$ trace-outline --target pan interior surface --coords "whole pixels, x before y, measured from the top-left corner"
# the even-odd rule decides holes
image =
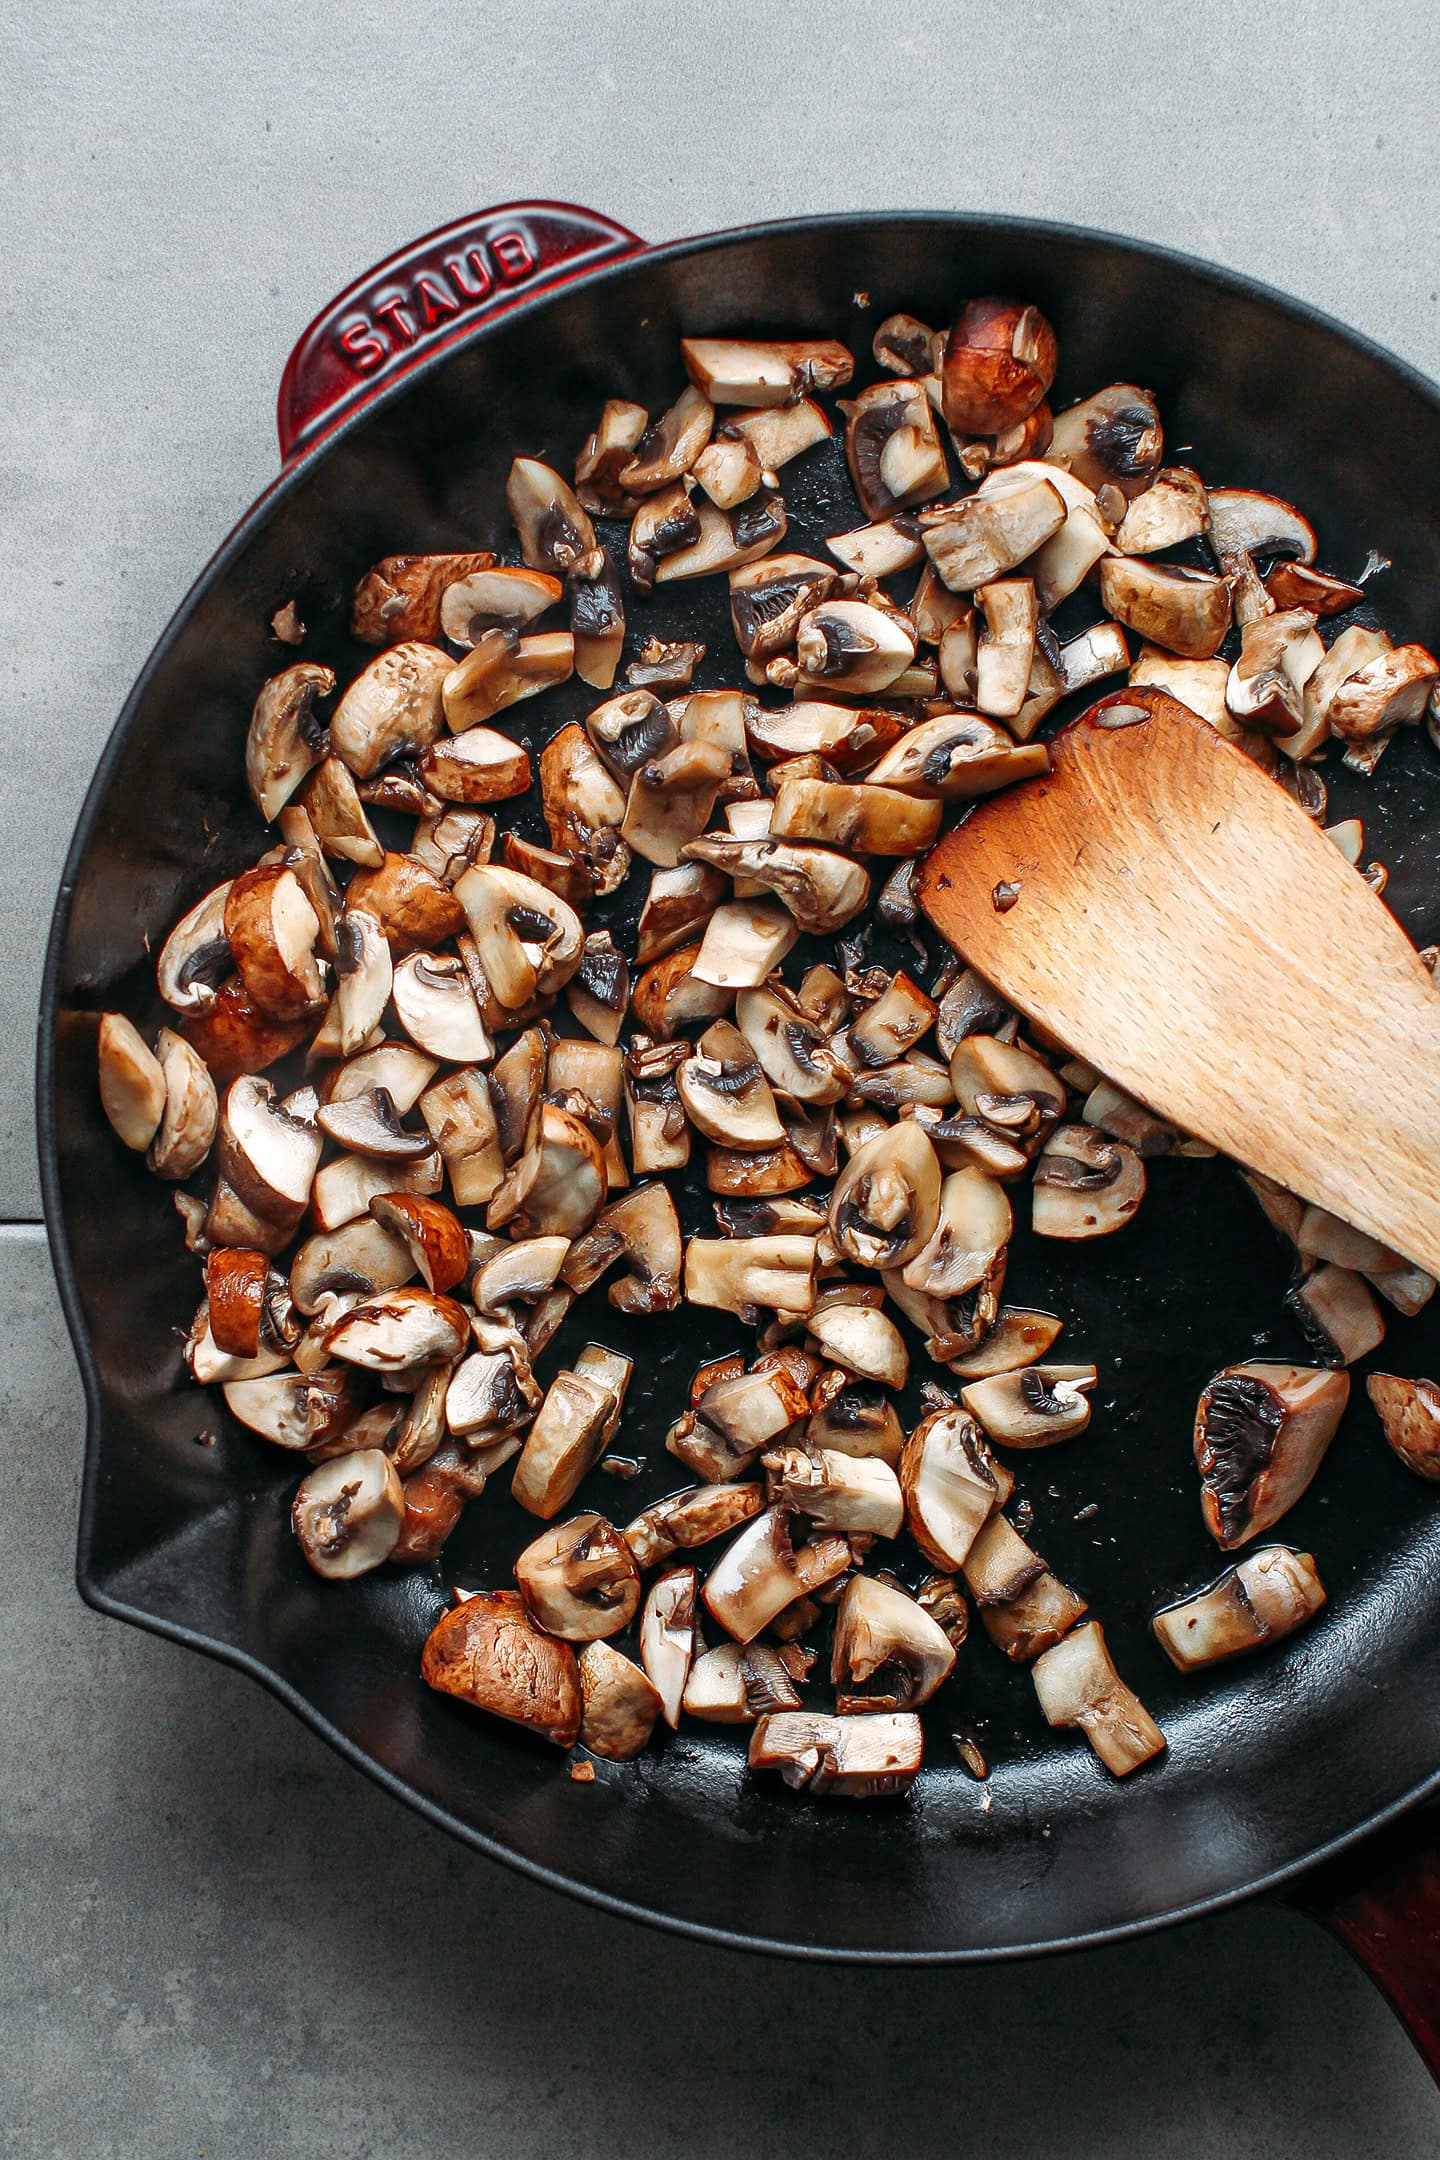
[[[1232,1168],[1220,1162],[1160,1160],[1135,1224],[1087,1249],[1047,1247],[1018,1222],[1006,1294],[1064,1317],[1060,1354],[1100,1363],[1094,1424],[1078,1441],[1011,1462],[1034,1511],[1033,1543],[1103,1620],[1119,1667],[1166,1729],[1168,1756],[1122,1786],[1040,1718],[1028,1672],[1008,1665],[976,1629],[927,1724],[927,1766],[911,1798],[897,1805],[813,1805],[748,1774],[743,1734],[690,1726],[631,1765],[598,1764],[594,1784],[570,1783],[561,1756],[422,1687],[417,1651],[452,1582],[501,1584],[536,1525],[498,1488],[470,1507],[439,1566],[333,1586],[309,1574],[288,1530],[295,1471],[183,1378],[178,1343],[199,1294],[168,1191],[113,1141],[95,1096],[93,1013],[114,1007],[159,1020],[148,958],[181,908],[258,853],[261,828],[243,793],[243,735],[257,685],[291,658],[269,635],[270,615],[292,597],[310,630],[303,653],[351,674],[369,654],[346,631],[353,582],[381,554],[457,546],[514,551],[502,488],[516,450],[568,467],[607,396],[634,397],[655,412],[679,389],[678,335],[708,331],[839,335],[854,347],[863,382],[875,324],[896,307],[944,323],[965,294],[1008,290],[1043,307],[1061,340],[1055,405],[1119,379],[1157,393],[1172,463],[1293,498],[1317,525],[1323,567],[1354,577],[1372,550],[1392,561],[1358,618],[1431,643],[1440,631],[1440,540],[1428,478],[1440,463],[1440,409],[1427,385],[1323,321],[1201,267],[1115,241],[1031,226],[919,217],[816,221],[658,251],[527,309],[415,373],[275,488],[214,560],[175,619],[136,689],[91,792],[62,888],[41,1022],[41,1151],[58,1268],[92,1413],[79,1562],[82,1589],[97,1605],[243,1663],[395,1791],[483,1848],[593,1899],[694,1932],[825,1956],[992,1956],[1123,1933],[1244,1893],[1402,1804],[1433,1776],[1440,1719],[1440,1550],[1432,1495],[1386,1449],[1357,1377],[1351,1408],[1315,1485],[1274,1535],[1315,1555],[1330,1601],[1315,1623],[1268,1655],[1182,1679],[1149,1637],[1149,1615],[1220,1569],[1200,1519],[1189,1432],[1196,1393],[1218,1366],[1252,1356],[1308,1357],[1283,1302],[1289,1261]],[[687,1479],[662,1445],[697,1363],[744,1340],[720,1315],[627,1323],[594,1292],[548,1357],[542,1379],[588,1336],[636,1359],[618,1450],[645,1460],[633,1485],[594,1473],[575,1499],[620,1521]],[[1386,899],[1419,945],[1440,937],[1440,762],[1422,729],[1405,729],[1369,783],[1329,762],[1330,818],[1364,817],[1367,855],[1389,865]],[[823,553],[824,535],[859,521],[837,442],[785,469],[789,548]],[[739,680],[722,580],[661,589],[665,633],[705,639],[700,689]],[[1440,1311],[1392,1325],[1376,1363],[1414,1374],[1440,1371]],[[599,700],[572,681],[518,716],[537,745]],[[948,1733],[962,1726],[977,1737],[993,1773],[980,1785],[958,1761]],[[611,920],[628,928],[645,882],[637,871]],[[537,800],[514,807],[516,828],[544,839]]]

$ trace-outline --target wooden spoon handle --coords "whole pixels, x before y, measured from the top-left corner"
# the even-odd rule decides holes
[[[1431,1807],[1417,1810],[1316,1871],[1305,1875],[1287,1894],[1288,1900],[1325,1926],[1344,1944],[1393,2007],[1436,2081],[1440,2085],[1440,1812]]]

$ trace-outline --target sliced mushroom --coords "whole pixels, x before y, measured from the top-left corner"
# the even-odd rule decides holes
[[[580,1354],[573,1369],[560,1372],[553,1379],[526,1438],[512,1479],[511,1496],[530,1512],[548,1520],[563,1508],[608,1446],[616,1428],[632,1369],[630,1359],[591,1343]]]
[[[1054,417],[1048,460],[1070,471],[1094,490],[1113,485],[1127,498],[1142,497],[1156,484],[1163,452],[1163,433],[1154,397],[1150,392],[1124,383],[1109,386]]]
[[[1189,659],[1204,659],[1216,654],[1231,624],[1231,598],[1226,581],[1207,572],[1141,559],[1112,556],[1101,562],[1101,599],[1108,612],[1158,646]]]
[[[1286,1301],[1316,1352],[1327,1364],[1350,1365],[1377,1349],[1385,1337],[1385,1324],[1374,1295],[1361,1275],[1342,1266],[1324,1265],[1305,1277],[1288,1295]]]
[[[764,1503],[763,1489],[757,1482],[719,1482],[691,1488],[652,1505],[626,1527],[624,1535],[641,1569],[649,1568],[680,1549],[688,1550],[727,1534],[758,1514]]]
[[[608,549],[598,548],[575,565],[567,576],[574,671],[580,679],[595,688],[608,689],[613,685],[623,649],[625,630],[624,600],[618,572]]]
[[[850,1374],[896,1388],[904,1387],[908,1376],[908,1352],[896,1326],[880,1308],[879,1294],[862,1291],[850,1284],[820,1292],[807,1319],[808,1334],[823,1356]]]
[[[596,537],[592,523],[570,487],[552,468],[534,458],[518,457],[512,461],[506,489],[506,499],[520,542],[523,559],[529,567],[563,577],[580,559],[595,551]]]
[[[516,1330],[502,1323],[482,1320],[475,1332],[484,1337],[480,1347],[456,1366],[447,1380],[444,1410],[446,1427],[473,1448],[496,1448],[513,1440],[500,1461],[520,1450],[519,1434],[532,1420],[545,1399],[533,1376],[525,1343]]]
[[[1251,1361],[1223,1369],[1202,1391],[1196,1412],[1194,1450],[1202,1481],[1202,1515],[1209,1532],[1224,1549],[1234,1549],[1270,1527],[1298,1500],[1310,1483],[1330,1443],[1350,1395],[1347,1373],[1289,1364]]]
[[[756,1148],[778,1144],[785,1136],[770,1086],[745,1036],[728,1020],[716,1020],[701,1037],[694,1054],[681,1065],[676,1076],[680,1099],[694,1126],[707,1137],[735,1148]]]
[[[579,1667],[573,1649],[535,1627],[518,1592],[484,1591],[468,1596],[441,1616],[425,1642],[421,1660],[421,1676],[429,1686],[522,1726],[566,1749],[574,1744],[581,1728],[582,1700]]]
[[[443,596],[458,582],[489,571],[494,561],[492,553],[482,552],[390,556],[380,561],[361,579],[355,590],[351,619],[351,634],[364,643],[385,647],[406,640],[434,641],[442,629]]]
[[[264,820],[271,823],[320,759],[326,731],[314,709],[317,700],[333,693],[336,679],[332,669],[313,663],[297,663],[268,680],[258,693],[247,735],[245,758],[247,784],[256,807]]]
[[[870,772],[868,782],[930,799],[957,800],[983,795],[1050,769],[1050,754],[1046,744],[1017,744],[1003,727],[974,713],[955,713],[920,722],[882,755]]]
[[[1035,553],[1066,521],[1067,507],[1055,481],[1028,474],[1002,490],[972,495],[919,512],[917,522],[926,551],[941,581],[953,592],[972,592],[996,580]]]
[[[764,1449],[789,1432],[809,1411],[804,1391],[784,1368],[757,1369],[717,1380],[703,1390],[691,1409],[676,1422],[665,1439],[667,1450],[705,1479],[723,1482],[745,1468]]]
[[[1303,608],[1318,616],[1328,616],[1358,605],[1365,595],[1362,586],[1316,570],[1312,566],[1283,560],[1268,572],[1264,580],[1265,590],[1278,609]]]
[[[1258,490],[1210,489],[1210,543],[1223,566],[1238,556],[1288,556],[1307,564],[1314,562],[1317,541],[1312,525],[1290,504]]]
[[[726,572],[760,558],[784,538],[787,527],[786,508],[778,491],[764,487],[731,511],[722,511],[707,499],[691,506],[699,532],[692,541],[659,556],[652,577],[656,584]],[[659,503],[667,500],[663,495],[654,499]]]
[[[315,1118],[318,1106],[313,1091],[307,1089],[280,1101],[272,1083],[260,1076],[244,1075],[232,1082],[224,1096],[216,1143],[216,1160],[221,1176],[247,1206],[270,1222],[293,1229],[308,1202],[323,1143]]]
[[[557,1105],[543,1104],[534,1136],[490,1200],[486,1225],[493,1230],[510,1226],[512,1236],[579,1236],[593,1221],[607,1195],[603,1145],[580,1119]]]
[[[939,1623],[913,1598],[895,1586],[858,1574],[849,1581],[837,1607],[830,1676],[841,1716],[870,1711],[912,1711],[931,1699],[955,1665],[956,1651]]]
[[[1000,1037],[974,1033],[962,1039],[951,1056],[951,1078],[957,1100],[964,1111],[989,1123],[1018,1144],[1038,1142],[1058,1120],[1066,1106],[1064,1086],[1037,1053],[1020,1044],[1003,1041]]]
[[[522,639],[514,629],[498,626],[483,632],[461,661],[451,667],[442,685],[445,722],[454,734],[466,733],[503,711],[568,679],[575,669],[575,641],[570,632],[539,633]],[[442,770],[463,756],[463,746],[439,746],[427,764],[427,779],[432,768]],[[454,799],[490,800],[492,796],[460,797]],[[438,793],[447,792],[432,779]]]
[[[814,1300],[815,1238],[797,1233],[741,1240],[692,1238],[686,1248],[684,1294],[692,1304],[729,1311],[746,1320],[767,1311],[801,1315],[809,1312]]]
[[[863,866],[832,850],[769,839],[744,841],[709,836],[689,842],[680,850],[686,860],[703,861],[734,876],[738,874],[775,893],[805,932],[821,933],[841,928],[866,905],[870,892],[870,876]]]
[[[858,1535],[866,1534],[888,1538],[898,1537],[905,1518],[905,1505],[896,1471],[881,1459],[801,1446],[782,1446],[763,1456],[770,1505],[801,1515],[817,1527]]]
[[[834,340],[743,340],[728,338],[682,338],[680,354],[691,381],[712,404],[764,407],[788,406],[816,391],[830,391],[844,386],[852,377],[854,362],[848,349]]]
[[[934,1149],[922,1128],[911,1120],[887,1128],[854,1153],[831,1194],[830,1230],[838,1249],[860,1266],[874,1268],[901,1268],[920,1252],[938,1224],[942,1175]]]
[[[747,701],[745,716],[747,738],[755,755],[766,762],[819,754],[843,775],[866,769],[905,732],[905,724],[893,711],[805,700],[786,708],[765,708]]]
[[[1017,1371],[1042,1359],[1061,1333],[1062,1323],[1052,1315],[1025,1307],[1002,1307],[996,1320],[977,1350],[949,1361],[949,1369],[962,1379],[984,1379],[993,1375]]]
[[[928,1240],[902,1267],[907,1286],[941,1300],[956,1299],[992,1277],[1013,1229],[1012,1209],[1001,1185],[978,1168],[968,1167],[948,1173],[940,1186],[938,1215]]]
[[[754,444],[736,430],[727,427],[719,431],[693,462],[694,477],[711,501],[720,509],[727,510],[750,498],[762,484],[764,468]]]
[[[466,649],[473,648],[492,629],[521,632],[563,596],[561,579],[535,569],[491,565],[456,578],[445,586],[440,606],[441,628],[450,641]]]
[[[791,1519],[783,1508],[772,1507],[749,1521],[712,1567],[703,1589],[703,1602],[713,1618],[737,1643],[748,1644],[790,1603],[833,1580],[851,1564],[850,1546],[844,1537],[827,1532],[798,1547],[793,1540]]]
[[[1319,695],[1320,670],[1316,669],[1317,702],[1332,732],[1350,744],[1369,744],[1390,733],[1398,725],[1418,723],[1440,681],[1440,666],[1427,648],[1416,643],[1379,653],[1345,674],[1326,698]],[[1342,640],[1351,634],[1345,631],[1327,655],[1327,666],[1333,668]]]
[[[937,837],[942,815],[940,801],[924,801],[907,792],[866,782],[856,783],[784,777],[777,789],[768,829],[774,839],[814,841],[863,855],[908,856],[924,853]]]
[[[1411,1380],[1397,1375],[1376,1373],[1366,1377],[1367,1396],[1380,1418],[1387,1443],[1405,1465],[1421,1477],[1440,1481],[1440,1389],[1427,1379]]]
[[[640,502],[631,522],[627,546],[627,567],[636,592],[647,597],[653,590],[660,563],[666,557],[694,547],[701,538],[701,512],[693,498],[693,483],[687,478]]]
[[[562,1236],[523,1239],[510,1243],[498,1240],[495,1252],[476,1267],[472,1288],[473,1300],[478,1311],[489,1316],[505,1312],[512,1304],[535,1304],[553,1288],[572,1249],[572,1241]],[[585,1283],[570,1287],[589,1287]]]
[[[371,1449],[336,1456],[320,1464],[301,1483],[292,1506],[292,1524],[303,1555],[314,1571],[330,1580],[350,1580],[382,1564],[394,1549],[404,1515],[404,1496],[394,1466],[382,1451]]]
[[[316,952],[320,926],[318,916],[293,870],[281,863],[267,863],[244,873],[231,883],[225,904],[224,933],[249,998],[262,1014],[282,1020],[296,1019],[313,1010],[323,1000],[324,982]]]
[[[427,785],[444,801],[463,804],[483,804],[510,799],[529,788],[531,776],[530,760],[524,747],[500,732],[483,726],[468,725],[464,733],[437,743],[423,757],[420,768]]]
[[[224,915],[231,884],[228,880],[208,893],[181,916],[163,945],[156,967],[158,994],[173,1009],[189,1016],[210,1011],[234,965],[224,930]]]
[[[146,1150],[156,1138],[168,1105],[167,1077],[160,1059],[150,1050],[131,1021],[119,1012],[102,1014],[98,1034],[98,1072],[101,1103],[110,1124],[124,1144],[137,1152]]]
[[[661,1715],[673,1731],[678,1725],[685,1689],[696,1650],[696,1571],[689,1565],[680,1565],[659,1578],[646,1595],[640,1618],[639,1643],[643,1667],[660,1699]]]
[[[673,1310],[679,1303],[683,1245],[673,1198],[665,1185],[641,1184],[604,1207],[591,1230],[573,1248],[565,1269],[566,1279],[576,1288],[588,1288],[616,1260],[623,1259],[629,1271],[609,1286],[609,1302],[624,1313],[653,1313]],[[588,1245],[595,1252],[599,1266],[581,1250]]]
[[[997,718],[1014,718],[1024,705],[1034,654],[1038,617],[1035,585],[1029,578],[1001,580],[978,589],[976,599],[984,614],[985,626],[978,641],[976,703],[980,711]]]
[[[409,641],[391,646],[376,657],[346,689],[331,719],[329,734],[332,754],[358,778],[368,778],[396,757],[414,755],[428,748],[440,735],[443,723],[442,685],[454,666],[449,655],[433,644]]]
[[[737,899],[720,904],[710,916],[692,971],[697,981],[730,991],[755,989],[765,982],[799,938],[799,927],[789,911],[776,901]]]
[[[893,512],[923,502],[944,491],[949,481],[948,468],[929,400],[920,381],[904,380],[873,384],[852,401],[840,401],[847,418],[846,456],[855,490],[869,519],[884,519]]]
[[[468,1265],[464,1230],[455,1215],[439,1201],[423,1195],[393,1192],[377,1196],[370,1204],[371,1215],[387,1232],[403,1242],[429,1290],[442,1294],[463,1281]]]
[[[599,1514],[583,1513],[546,1531],[523,1550],[515,1564],[515,1579],[532,1617],[550,1634],[574,1642],[588,1642],[614,1635],[629,1624],[640,1602],[640,1575],[628,1545],[618,1530]]]
[[[489,1059],[494,1049],[481,1017],[465,967],[459,958],[445,954],[415,953],[394,970],[392,995],[396,1014],[406,1034],[424,1051],[441,1061],[468,1065]]]
[[[412,856],[386,852],[379,869],[360,871],[352,878],[346,894],[346,909],[371,915],[381,927],[396,961],[412,952],[431,950],[465,928],[465,913],[449,888],[427,867]]]
[[[1303,695],[1305,686],[1325,657],[1325,649],[1316,632],[1314,616],[1303,610],[1286,610],[1261,616],[1244,625],[1240,652],[1227,677],[1226,705],[1235,721],[1290,738],[1304,721]]]
[[[638,440],[632,458],[618,475],[620,486],[631,496],[652,495],[689,472],[711,438],[715,417],[712,402],[692,385],[682,392],[675,404],[647,427]]]
[[[910,1531],[924,1556],[937,1568],[953,1570],[964,1563],[979,1532],[1009,1489],[1005,1473],[994,1463],[976,1420],[958,1407],[934,1411],[919,1423],[905,1444],[898,1468]]]
[[[662,1706],[659,1693],[644,1671],[605,1640],[587,1641],[578,1656],[582,1696],[582,1711],[579,1738],[582,1746],[604,1759],[621,1761],[633,1759],[647,1744]]]
[[[994,1443],[1005,1446],[1030,1449],[1048,1447],[1087,1428],[1092,1411],[1086,1393],[1096,1385],[1096,1368],[1092,1365],[1064,1366],[1034,1363],[1025,1368],[976,1380],[961,1389],[961,1401]]]
[[[335,756],[326,756],[306,779],[300,798],[322,851],[332,858],[353,862],[363,868],[379,868],[385,852],[367,815],[351,771]]]
[[[830,595],[838,575],[831,566],[800,553],[772,554],[755,563],[732,570],[729,577],[730,611],[736,640],[745,659],[760,663],[793,647],[800,623],[807,613]]]
[[[481,1206],[490,1200],[505,1174],[493,1104],[485,1076],[472,1068],[447,1075],[419,1097],[420,1112],[445,1162],[456,1206]]]
[[[923,1733],[919,1717],[907,1712],[843,1716],[797,1711],[772,1713],[761,1718],[752,1732],[749,1750],[750,1767],[778,1770],[788,1786],[814,1797],[869,1799],[901,1797],[908,1791],[920,1769],[923,1756]]]
[[[1209,526],[1209,497],[1199,475],[1187,467],[1173,467],[1158,472],[1149,486],[1131,500],[1114,535],[1116,548],[1124,555],[1149,555],[1207,533]]]
[[[1074,1241],[1109,1234],[1123,1227],[1135,1215],[1146,1190],[1146,1171],[1138,1153],[1123,1141],[1108,1136],[1089,1123],[1056,1127],[1046,1141],[1034,1171],[1032,1225],[1037,1235]]]
[[[1153,1632],[1173,1664],[1182,1672],[1195,1670],[1283,1639],[1313,1616],[1326,1600],[1311,1554],[1298,1554],[1282,1545],[1261,1548],[1225,1572],[1209,1587],[1160,1611],[1152,1621]]]
[[[924,548],[913,518],[906,512],[896,516],[828,537],[825,544],[848,570],[861,579],[882,579],[914,567],[924,560]]]
[[[682,1702],[684,1713],[705,1722],[728,1724],[752,1723],[758,1713],[751,1707],[746,1681],[746,1649],[734,1641],[727,1641],[695,1657],[686,1681]]]
[[[947,424],[957,435],[996,435],[1022,421],[1046,398],[1059,357],[1053,328],[1037,308],[994,297],[968,301],[948,333],[941,365],[943,410]]]
[[[990,1516],[972,1544],[962,1569],[983,1626],[995,1645],[1014,1662],[1026,1662],[1053,1646],[1082,1618],[1087,1608],[1085,1601],[1056,1578],[1036,1552],[1021,1538],[1004,1514],[997,1511]]]
[[[471,868],[456,882],[455,893],[465,909],[481,967],[497,1003],[511,1013],[519,1011],[536,995],[560,989],[578,967],[585,939],[580,919],[564,900],[523,874],[489,864]]]
[[[731,755],[709,742],[681,741],[639,767],[632,776],[621,833],[630,846],[647,860],[661,868],[673,867],[680,859],[687,843],[702,833],[721,787],[732,774]]]
[[[1101,1625],[1094,1620],[1080,1625],[1036,1660],[1033,1677],[1042,1713],[1051,1726],[1080,1727],[1100,1761],[1116,1776],[1125,1776],[1164,1750],[1165,1736],[1133,1691],[1120,1678],[1110,1656]]]
[[[420,1374],[425,1367],[457,1360],[470,1338],[466,1310],[450,1298],[413,1287],[402,1287],[362,1299],[342,1316],[325,1340],[329,1354],[346,1362],[387,1376]]]
[[[846,1072],[834,1061],[824,1056],[826,1035],[808,1019],[797,999],[777,982],[742,990],[736,1000],[736,1022],[767,1081],[779,1093],[797,1102],[825,1104],[839,1100],[846,1090]]]

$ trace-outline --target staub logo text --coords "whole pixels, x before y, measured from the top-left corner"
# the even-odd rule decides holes
[[[360,376],[371,374],[392,358],[504,289],[523,283],[537,268],[537,256],[523,233],[510,229],[424,264],[377,297],[368,299],[363,310],[347,315],[336,331],[336,342],[346,365]]]

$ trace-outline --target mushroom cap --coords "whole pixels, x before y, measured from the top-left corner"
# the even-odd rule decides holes
[[[302,661],[264,682],[256,699],[247,735],[245,756],[246,778],[252,799],[265,822],[272,822],[320,758],[325,729],[313,709],[317,699],[331,695],[337,681],[331,668]]]
[[[954,1667],[957,1652],[942,1628],[917,1600],[898,1588],[861,1574],[849,1580],[837,1606],[832,1651],[831,1676],[840,1713],[914,1710],[930,1699]]]
[[[579,1732],[582,1710],[580,1671],[573,1649],[535,1627],[518,1592],[481,1591],[444,1613],[429,1635],[422,1651],[421,1674],[427,1685],[521,1725],[566,1749],[574,1744]]]
[[[980,298],[966,304],[948,333],[941,365],[943,409],[947,424],[958,435],[996,435],[1024,420],[1046,396],[1055,374],[1059,353],[1053,328],[1038,309],[1000,298]]]
[[[910,1531],[923,1554],[938,1569],[962,1567],[978,1534],[1001,1499],[998,1476],[977,1422],[967,1411],[954,1407],[933,1412],[919,1423],[904,1445],[899,1471]]]
[[[1121,1228],[1136,1214],[1146,1189],[1146,1172],[1139,1153],[1124,1141],[1110,1136],[1091,1123],[1058,1126],[1049,1134],[1035,1166],[1033,1181],[1032,1225],[1037,1235],[1071,1241],[1105,1235]]]
[[[640,1604],[640,1574],[628,1543],[618,1530],[597,1513],[587,1512],[548,1528],[523,1551],[515,1563],[516,1582],[534,1619],[551,1634],[572,1641],[589,1641],[616,1634],[628,1625]]]
[[[587,1641],[578,1656],[583,1701],[580,1742],[592,1753],[611,1760],[628,1760],[640,1753],[648,1741],[661,1708],[660,1696],[645,1672],[605,1640]]]
[[[346,689],[330,720],[330,745],[334,756],[358,778],[368,778],[396,757],[422,752],[438,739],[443,727],[442,684],[454,665],[449,655],[433,644],[409,640],[382,651]]]
[[[831,1233],[839,1249],[860,1266],[875,1268],[901,1268],[921,1251],[937,1226],[942,1179],[935,1151],[920,1124],[906,1119],[882,1131],[853,1154],[832,1191],[829,1219]]]
[[[315,1572],[332,1580],[349,1580],[383,1563],[394,1549],[405,1512],[403,1490],[393,1464],[381,1450],[365,1449],[332,1457],[312,1470],[298,1488],[292,1507],[292,1524],[303,1555]]]

